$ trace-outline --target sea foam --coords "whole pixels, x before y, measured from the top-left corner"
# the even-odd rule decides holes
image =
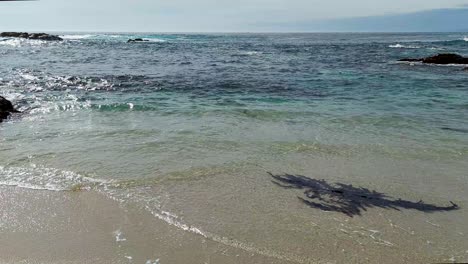
[[[400,48],[405,49],[403,48],[410,49],[417,49],[422,47],[419,46],[409,45],[395,44],[393,45],[389,45],[389,48]]]
[[[0,40],[0,45],[16,47],[29,46],[41,46],[46,44],[49,42],[42,40],[23,39],[19,38],[10,38],[12,39]]]
[[[85,39],[90,38],[96,36],[94,35],[87,34],[85,35],[61,35],[60,37],[64,39],[76,40],[81,39]]]
[[[32,164],[28,167],[8,167],[0,166],[0,185],[7,186],[14,186],[28,189],[58,191],[83,190],[91,189],[93,187],[105,183],[106,181],[90,178],[70,171],[58,170],[60,169],[42,167]]]

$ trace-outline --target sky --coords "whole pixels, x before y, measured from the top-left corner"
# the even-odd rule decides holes
[[[458,19],[445,19],[452,17],[452,13],[463,12],[468,18],[468,0],[41,0],[37,1],[11,2],[0,2],[0,31],[79,31],[88,32],[92,31],[105,32],[243,32],[306,31],[396,31],[406,31],[391,26],[395,21],[404,25],[421,24],[409,31],[431,31],[424,21],[432,21],[431,15],[435,14],[437,20],[430,24],[444,23],[443,30],[461,30],[467,23]],[[381,27],[373,28],[367,24],[378,20]],[[420,19],[415,22],[411,18]],[[388,23],[382,21],[388,18]]]

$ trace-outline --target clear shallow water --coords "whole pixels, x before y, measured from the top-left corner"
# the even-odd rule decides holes
[[[299,261],[313,257],[299,251],[289,256],[281,247],[304,243],[299,236],[290,236],[297,242],[285,242],[281,231],[257,242],[259,234],[266,235],[270,230],[287,230],[286,218],[301,228],[310,227],[309,214],[322,212],[298,207],[295,196],[273,186],[267,172],[298,174],[392,191],[392,196],[428,200],[441,205],[455,199],[460,204],[465,203],[468,144],[468,74],[459,66],[428,66],[395,62],[400,58],[427,56],[443,52],[454,52],[468,56],[467,34],[104,34],[66,34],[63,43],[12,39],[0,40],[0,94],[12,100],[25,113],[0,126],[0,184],[30,188],[58,190],[97,189],[123,202],[132,201],[140,204],[164,221],[222,242],[271,255]],[[141,43],[125,43],[128,38],[142,37],[152,41]],[[317,221],[329,226],[329,217]],[[415,227],[415,219],[402,219]],[[224,202],[210,204],[211,199]],[[244,228],[251,230],[252,234],[246,234]]]

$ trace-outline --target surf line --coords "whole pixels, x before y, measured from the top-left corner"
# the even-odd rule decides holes
[[[142,208],[158,219],[168,224],[184,231],[189,232],[202,237],[227,246],[232,247],[267,257],[281,260],[294,262],[303,264],[304,263],[311,263],[312,261],[294,254],[280,253],[267,249],[262,249],[237,240],[221,236],[208,232],[203,231],[199,228],[186,224],[178,220],[176,215],[161,210],[157,208],[151,208],[149,204],[145,204]],[[120,199],[111,193],[109,189],[104,185],[103,189],[96,189],[96,191],[113,200],[122,204],[131,202],[135,203],[135,201],[131,201]]]

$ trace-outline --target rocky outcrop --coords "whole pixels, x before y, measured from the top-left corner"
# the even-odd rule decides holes
[[[438,64],[442,65],[453,64],[468,64],[468,58],[455,54],[448,53],[446,54],[439,54],[435,56],[424,58],[408,58],[399,60],[399,61],[406,62],[420,62],[428,64]]]
[[[128,43],[135,42],[146,42],[150,40],[146,40],[141,38],[136,38],[134,39],[130,39],[126,42]]]
[[[44,33],[35,33],[17,32],[2,32],[4,33],[0,33],[0,37],[8,37],[17,38],[34,39],[38,40],[55,41],[62,41],[63,39],[58,36]]]
[[[10,101],[1,96],[0,97],[0,123],[5,119],[6,119],[12,114],[10,113],[15,113],[20,112],[16,110]]]

